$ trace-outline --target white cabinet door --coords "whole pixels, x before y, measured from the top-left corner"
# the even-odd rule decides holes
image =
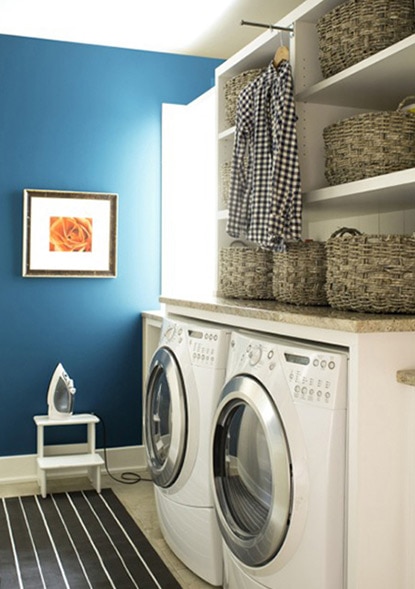
[[[215,290],[216,272],[216,150],[215,119],[215,90],[211,89],[186,106],[167,104],[163,105],[162,129],[163,135],[162,166],[162,282],[161,289],[162,295],[179,297],[184,296],[212,295]]]

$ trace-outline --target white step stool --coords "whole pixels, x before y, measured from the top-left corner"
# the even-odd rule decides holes
[[[100,421],[97,416],[90,414],[76,414],[64,418],[56,419],[50,419],[49,416],[34,416],[34,420],[37,426],[37,464],[38,480],[42,497],[45,498],[47,494],[46,472],[55,469],[81,467],[86,467],[90,479],[97,492],[101,493],[101,468],[105,461],[96,453],[95,444],[96,446],[95,425]],[[80,454],[65,454],[61,455],[45,456],[44,433],[44,428],[50,426],[82,425],[87,424],[87,452]]]

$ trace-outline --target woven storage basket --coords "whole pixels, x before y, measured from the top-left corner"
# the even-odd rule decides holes
[[[220,171],[221,189],[222,204],[227,207],[229,200],[230,183],[231,177],[231,172],[232,162],[227,161],[221,164]]]
[[[404,111],[403,107],[407,100],[413,100],[414,97],[407,97],[399,105],[396,111],[384,111],[365,113],[345,119],[327,127],[323,131],[326,161],[325,174],[330,185],[345,183],[409,168],[415,167],[415,115],[409,111]]]
[[[309,241],[311,242],[297,242],[287,243],[285,252],[275,252],[273,256],[274,261],[273,270],[273,297],[278,301],[300,305],[327,305],[327,301],[325,289],[326,273],[326,257],[325,244],[321,242]]]
[[[340,237],[332,237],[326,242],[327,258],[327,298],[330,305],[337,309],[377,313],[415,313],[415,238],[411,236],[393,235],[347,235]]]
[[[232,161],[228,161],[221,164],[220,171],[221,192],[221,196],[223,205],[227,206],[229,202],[230,188],[231,184],[232,166]],[[244,174],[248,174],[248,157],[245,157],[243,161]]]
[[[228,80],[224,86],[225,108],[225,115],[226,121],[229,126],[233,126],[235,124],[235,120],[238,97],[243,88],[259,76],[264,70],[262,69],[251,69],[253,70],[248,70]]]
[[[243,246],[235,245],[219,250],[219,295],[232,298],[251,299],[272,299],[272,275],[273,265],[272,252],[256,248],[254,249]]]
[[[320,18],[317,24],[317,30],[319,38],[319,56],[322,73],[325,78],[335,74],[376,53],[410,35],[414,32],[414,0],[350,0],[335,8]]]

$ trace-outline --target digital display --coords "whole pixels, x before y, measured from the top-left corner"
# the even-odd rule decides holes
[[[189,330],[188,333],[190,338],[191,337],[199,339],[203,339],[203,332],[193,330]]]
[[[308,365],[310,362],[310,358],[308,357],[298,355],[289,353],[285,353],[284,355],[287,362],[288,362],[301,365]]]

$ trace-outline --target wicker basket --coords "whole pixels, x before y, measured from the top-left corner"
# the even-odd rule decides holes
[[[332,237],[326,242],[327,258],[327,298],[330,305],[337,309],[377,313],[415,313],[415,237],[399,235],[346,235],[341,237]]]
[[[285,252],[274,252],[273,279],[273,294],[275,299],[279,301],[299,305],[327,305],[327,301],[325,289],[326,273],[326,257],[325,244],[321,242],[312,241],[308,242],[296,242],[288,243]]]
[[[243,88],[259,76],[264,70],[262,69],[253,69],[244,72],[230,79],[226,82],[224,87],[225,107],[225,116],[226,122],[229,126],[233,126],[235,124],[235,120],[238,97]]]
[[[221,164],[220,170],[221,190],[222,203],[225,207],[228,205],[230,188],[231,172],[232,162],[228,161]]]
[[[404,111],[403,107],[407,100],[413,100],[414,97],[407,97],[399,105],[396,111],[383,111],[366,113],[345,119],[327,127],[323,131],[326,161],[325,174],[330,185],[345,183],[409,168],[415,167],[415,115],[409,111]]]
[[[320,18],[317,24],[317,30],[319,38],[319,56],[322,74],[326,78],[339,72],[384,49],[410,35],[415,31],[414,20],[414,0],[350,0],[335,8]]]
[[[232,161],[228,161],[221,164],[220,171],[221,195],[222,203],[226,208],[229,204],[230,188],[231,184],[232,168]],[[248,174],[248,157],[244,157],[242,165],[244,170],[244,174]]]
[[[219,295],[225,297],[247,299],[272,299],[272,275],[273,265],[272,252],[257,248],[253,249],[237,243],[226,248],[222,248],[219,253]]]

